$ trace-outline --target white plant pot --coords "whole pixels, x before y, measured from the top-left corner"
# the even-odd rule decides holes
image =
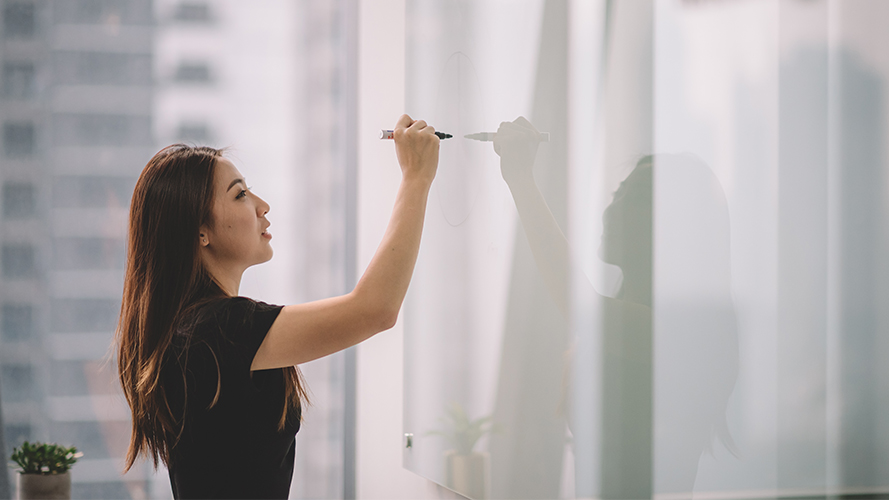
[[[482,452],[475,452],[463,455],[452,450],[445,453],[446,475],[446,486],[460,494],[475,500],[481,500],[489,498],[490,494],[489,479],[489,454]]]
[[[35,500],[39,499],[66,500],[71,500],[71,479],[70,472],[66,472],[61,474],[51,474],[47,475],[39,474],[17,474],[17,498],[20,500]]]

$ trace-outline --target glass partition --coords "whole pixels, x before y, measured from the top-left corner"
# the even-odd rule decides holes
[[[883,53],[889,34],[879,26],[889,7],[880,1],[702,1],[408,0],[407,5],[407,111],[455,137],[442,141],[439,170],[430,196],[423,242],[405,313],[405,467],[470,498],[691,498],[760,498],[889,494],[889,437],[884,390],[889,380],[885,303],[889,289],[886,161],[889,60]]]

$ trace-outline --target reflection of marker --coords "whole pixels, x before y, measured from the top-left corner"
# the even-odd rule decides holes
[[[382,129],[380,135],[380,139],[394,139],[394,130],[388,130]],[[437,131],[433,133],[440,139],[446,139],[454,137],[450,134],[445,133]]]
[[[481,141],[493,141],[496,136],[496,132],[483,132],[479,133],[476,133],[464,135],[464,138]],[[545,132],[539,132],[538,137],[540,142],[549,142],[549,133]]]

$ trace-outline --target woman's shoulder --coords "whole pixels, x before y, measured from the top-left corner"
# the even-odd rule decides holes
[[[208,336],[218,339],[218,334],[234,334],[240,331],[252,330],[255,324],[262,324],[267,323],[269,318],[273,321],[282,307],[241,296],[215,298],[193,306],[182,317],[176,331],[177,335],[195,340],[201,340]]]
[[[218,299],[209,311],[211,317],[222,323],[227,323],[240,324],[252,322],[255,316],[275,312],[283,307],[241,296]]]

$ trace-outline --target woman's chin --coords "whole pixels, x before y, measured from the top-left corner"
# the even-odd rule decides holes
[[[271,260],[274,254],[274,253],[273,249],[269,246],[268,246],[263,253],[261,257],[257,260],[256,264],[261,264],[267,262]]]

